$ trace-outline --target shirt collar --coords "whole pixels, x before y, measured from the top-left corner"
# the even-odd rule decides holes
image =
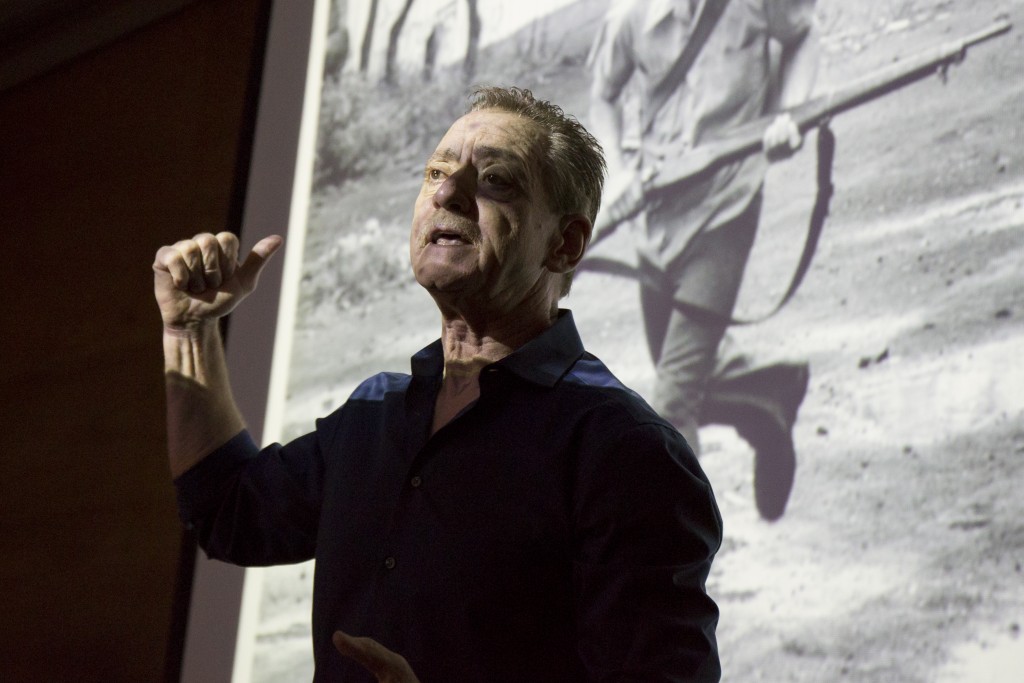
[[[572,312],[566,309],[560,309],[555,324],[504,358],[492,364],[535,384],[552,387],[563,377],[585,351],[573,319]],[[444,369],[442,341],[438,339],[414,355],[411,360],[411,368],[414,376],[440,376]]]
[[[555,323],[539,335],[512,353],[494,364],[515,374],[528,381],[548,387],[554,386],[579,358],[584,350],[570,310],[560,309]]]
[[[442,374],[444,365],[443,354],[443,349],[441,339],[437,339],[432,343],[413,355],[411,359],[411,366],[412,374],[417,377],[438,377]]]

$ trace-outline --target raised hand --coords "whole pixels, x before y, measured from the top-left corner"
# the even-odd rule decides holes
[[[153,264],[154,274],[154,293],[161,312],[165,328],[171,330],[188,330],[207,320],[214,320],[230,313],[256,286],[259,275],[268,260],[283,245],[283,239],[275,234],[260,240],[242,262],[238,262],[239,243],[236,236],[228,232],[215,234],[203,233],[158,250]]]
[[[356,661],[377,678],[378,683],[420,683],[404,657],[388,649],[376,641],[366,637],[353,637],[341,631],[336,631],[333,635],[332,641],[341,654]]]

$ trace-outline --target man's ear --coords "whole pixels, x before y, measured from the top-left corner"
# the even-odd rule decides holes
[[[550,271],[558,273],[565,273],[574,269],[582,259],[591,236],[592,230],[591,221],[585,216],[580,213],[563,216],[560,222],[560,231],[552,242],[552,246],[545,264]]]

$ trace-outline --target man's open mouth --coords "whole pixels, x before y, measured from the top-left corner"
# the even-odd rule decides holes
[[[457,246],[470,244],[469,240],[459,233],[441,230],[437,230],[432,233],[430,238],[430,242],[439,246]]]

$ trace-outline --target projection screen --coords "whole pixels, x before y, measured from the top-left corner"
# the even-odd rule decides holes
[[[732,426],[711,422],[700,429],[701,461],[716,491],[725,522],[725,539],[707,586],[722,611],[718,634],[725,681],[1008,681],[1024,669],[1021,617],[1024,612],[1024,235],[1024,3],[1019,0],[921,0],[862,3],[817,0],[814,12],[819,51],[813,99],[946,47],[959,55],[936,74],[910,80],[828,117],[836,142],[828,216],[796,294],[774,315],[805,250],[810,213],[816,198],[817,129],[811,125],[796,155],[767,165],[759,225],[733,315],[756,322],[732,326],[724,344],[762,360],[807,365],[810,377],[794,425],[796,477],[785,513],[772,522],[759,515],[753,501],[753,448]],[[404,0],[304,2],[273,18],[265,80],[243,242],[288,229],[280,289],[271,274],[260,297],[278,296],[276,322],[264,313],[237,311],[227,349],[232,373],[270,379],[268,395],[244,398],[250,422],[263,423],[263,442],[286,441],[311,429],[314,419],[335,410],[362,379],[381,370],[407,372],[409,357],[439,335],[438,310],[413,280],[407,262],[407,230],[425,159],[452,120],[464,111],[472,84],[525,86],[589,124],[595,40],[627,11],[632,0]],[[656,380],[639,301],[636,248],[642,226],[629,219],[591,250],[595,266],[580,273],[564,306],[573,310],[584,342],[626,384],[648,397]],[[309,623],[312,563],[248,571],[232,664],[236,681],[309,681],[312,675]],[[236,638],[236,619],[211,614],[202,596],[239,593],[239,574],[194,593],[185,679],[202,680],[198,643],[219,631]],[[241,359],[258,336],[274,341],[273,367]],[[992,28],[994,35],[958,53],[957,40]],[[224,569],[200,559],[196,586]],[[271,153],[284,139],[295,144],[286,154]]]

